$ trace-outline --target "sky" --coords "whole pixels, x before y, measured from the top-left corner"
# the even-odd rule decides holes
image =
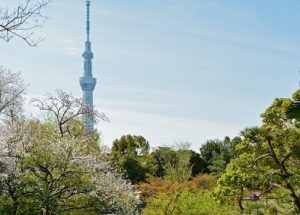
[[[92,0],[91,9],[91,39],[94,56],[93,63],[93,74],[97,79],[97,85],[94,92],[94,100],[96,109],[106,114],[111,122],[101,122],[96,126],[101,133],[102,144],[110,146],[113,140],[127,134],[143,135],[153,147],[173,144],[183,141],[191,142],[194,150],[199,151],[199,146],[209,139],[222,139],[226,136],[233,137],[246,127],[260,125],[260,115],[272,102],[275,97],[289,97],[299,86],[300,52],[300,0],[253,0],[249,1],[225,0]],[[30,47],[16,37],[9,42],[0,41],[0,64],[5,68],[21,72],[25,82],[29,84],[26,97],[40,97],[47,93],[52,93],[57,89],[61,89],[78,97],[82,96],[78,78],[83,75],[83,60],[81,56],[84,50],[85,32],[85,0],[56,0],[44,11],[48,18],[44,23],[43,27],[35,31],[36,36],[44,39],[35,47]],[[0,5],[12,8],[16,0],[1,0]]]

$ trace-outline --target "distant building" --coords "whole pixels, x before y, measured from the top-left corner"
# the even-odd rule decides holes
[[[96,79],[93,77],[92,72],[92,64],[93,54],[91,50],[90,33],[90,6],[91,2],[90,0],[86,0],[87,16],[86,29],[87,39],[85,43],[85,50],[82,56],[84,59],[84,72],[83,77],[80,78],[80,85],[83,92],[83,93],[84,100],[91,113],[93,110],[93,92],[96,85]],[[94,123],[93,116],[90,114],[85,114],[83,119],[84,123],[84,124],[88,130],[94,130]]]

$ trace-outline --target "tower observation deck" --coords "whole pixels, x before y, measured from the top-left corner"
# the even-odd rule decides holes
[[[82,56],[84,59],[84,73],[82,77],[80,79],[80,85],[83,92],[83,95],[84,101],[88,108],[90,112],[92,112],[94,107],[93,102],[93,92],[96,85],[96,79],[93,77],[92,72],[92,61],[93,57],[94,57],[91,49],[90,34],[90,8],[91,2],[90,0],[86,0],[87,17],[86,26],[86,34],[87,38],[85,44],[85,50]],[[93,116],[90,114],[86,114],[83,116],[83,120],[85,127],[89,130],[94,130],[94,123]]]

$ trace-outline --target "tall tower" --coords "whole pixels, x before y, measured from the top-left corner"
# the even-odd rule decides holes
[[[86,0],[87,15],[86,30],[87,38],[85,44],[85,50],[82,56],[84,59],[84,73],[83,77],[80,78],[80,82],[81,88],[83,92],[84,101],[89,109],[89,111],[93,111],[93,91],[96,85],[96,79],[93,77],[92,72],[92,64],[93,54],[91,50],[90,33],[90,6],[91,2],[90,0]],[[94,124],[92,115],[88,114],[85,114],[83,118],[84,122],[84,124],[88,130],[94,130]]]

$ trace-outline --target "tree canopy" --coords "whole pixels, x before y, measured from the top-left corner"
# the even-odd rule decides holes
[[[282,189],[288,191],[290,198],[290,202],[294,207],[295,213],[299,213],[300,206],[299,197],[299,167],[300,161],[296,154],[300,142],[300,137],[299,122],[289,118],[287,112],[293,101],[288,98],[276,98],[273,103],[262,115],[262,125],[258,127],[248,128],[242,131],[243,140],[236,147],[239,152],[239,156],[231,161],[225,172],[218,181],[218,186],[216,190],[216,196],[220,199],[228,200],[232,197],[238,199],[239,204],[241,209],[243,209],[243,199],[253,190],[259,191],[258,198],[267,198],[269,194],[275,190]],[[294,99],[298,99],[299,91],[294,94]]]

